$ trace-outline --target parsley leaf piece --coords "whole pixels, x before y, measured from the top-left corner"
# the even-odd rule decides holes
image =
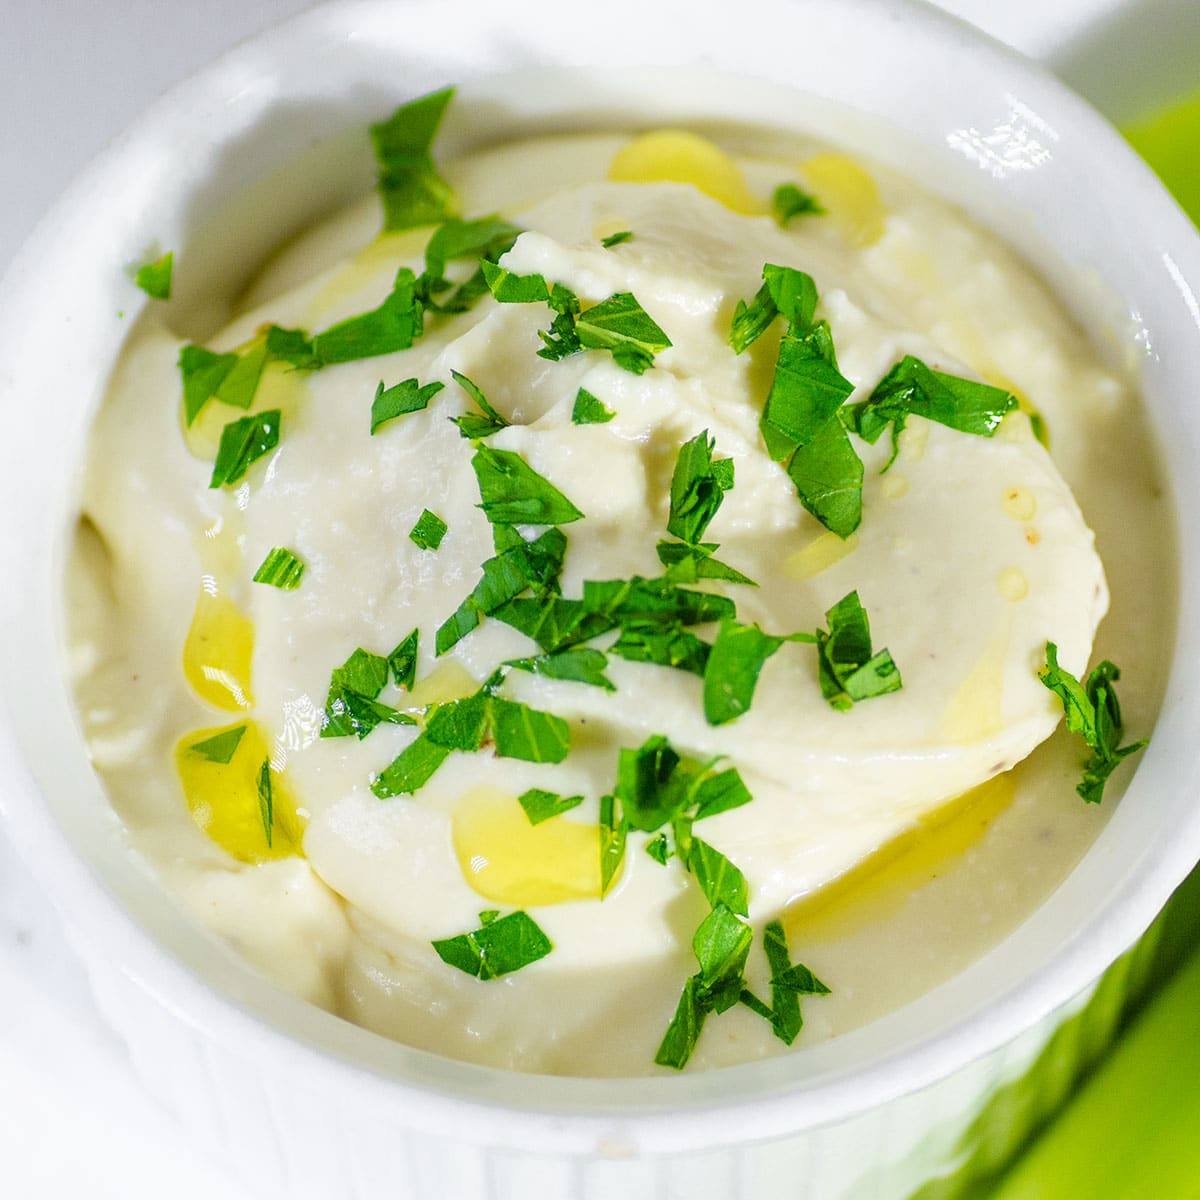
[[[413,725],[417,723],[413,717],[377,700],[344,688],[334,688],[328,693],[325,714],[327,720],[321,730],[320,737],[354,736],[361,740],[380,724]]]
[[[646,832],[654,832],[672,818],[682,799],[680,788],[669,786],[681,759],[664,736],[651,736],[638,750],[620,749],[615,795],[621,800],[625,817],[630,827]]]
[[[644,846],[648,855],[661,865],[665,865],[673,853],[665,832],[660,832]]]
[[[798,963],[790,966],[787,970],[771,979],[771,987],[785,989],[800,995],[819,995],[830,994],[830,989],[823,983],[804,965]]]
[[[665,666],[703,676],[711,646],[676,623],[670,623],[665,626],[630,624],[623,627],[617,641],[608,647],[608,652],[629,661]]]
[[[655,1056],[655,1064],[682,1070],[694,1051],[710,1009],[703,1001],[703,987],[699,976],[692,976],[686,981],[673,1017]]]
[[[384,209],[384,231],[394,232],[439,222],[452,215],[456,205],[454,191],[438,174],[431,155],[431,148],[446,108],[454,94],[454,88],[445,88],[413,100],[397,108],[387,120],[371,126],[370,133],[379,169],[378,186]]]
[[[772,1009],[747,988],[743,988],[739,996],[739,1001],[757,1015],[773,1024],[775,1019],[775,1014]]]
[[[768,263],[764,265],[762,274],[764,282],[750,304],[738,301],[730,333],[730,343],[737,354],[742,353],[759,338],[780,314],[799,329],[804,330],[811,326],[818,297],[816,285],[811,276],[797,269]]]
[[[752,797],[736,769],[729,768],[717,773],[704,776],[690,790],[690,802],[696,806],[695,821],[739,807],[751,801]]]
[[[828,323],[821,321],[799,333],[794,325],[788,328],[781,341],[772,384],[760,422],[760,428],[769,454],[776,461],[786,461],[795,450],[813,442],[853,391],[853,385],[839,373]]]
[[[415,629],[402,640],[388,656],[387,661],[396,687],[411,691],[415,682],[419,640],[419,630]]]
[[[215,395],[225,378],[237,363],[238,355],[232,352],[220,354],[198,345],[188,344],[181,348],[178,363],[182,380],[186,425],[191,426],[208,400]]]
[[[698,928],[693,938],[693,949],[700,966],[700,982],[709,987],[724,979],[741,976],[753,942],[753,932],[750,926],[740,919],[726,904],[718,902]]]
[[[478,626],[481,617],[495,613],[505,620],[500,611],[530,586],[542,594],[556,589],[566,550],[566,536],[556,528],[551,528],[534,541],[527,543],[523,540],[482,564],[480,579],[471,593],[437,631],[435,647],[439,657]]]
[[[312,341],[304,331],[299,329],[286,329],[273,324],[268,327],[266,338],[266,347],[268,358],[273,361],[285,362],[299,370],[310,370],[318,368],[321,364],[314,354]]]
[[[700,543],[707,528],[721,506],[725,492],[732,489],[734,482],[734,461],[728,458],[714,461],[712,456],[716,441],[705,430],[681,446],[673,473],[670,490],[670,506],[667,531],[690,545]]]
[[[772,198],[772,211],[774,218],[781,228],[786,227],[791,220],[800,215],[809,214],[818,215],[823,214],[825,210],[814,195],[803,190],[794,183],[784,183],[775,188]]]
[[[495,696],[491,702],[491,717],[495,751],[498,756],[538,763],[548,762],[553,763],[561,762],[567,755],[570,743],[569,726],[562,718],[532,708],[524,704]]]
[[[469,413],[451,419],[458,428],[463,437],[473,440],[485,438],[508,426],[509,422],[492,406],[480,388],[465,375],[457,371],[451,371],[453,377],[479,409],[481,414]]]
[[[820,683],[823,695],[836,709],[847,710],[856,702],[899,690],[903,684],[899,672],[887,649],[872,654],[869,620],[856,591],[852,591],[826,612],[829,632],[819,631],[817,637]]]
[[[430,400],[445,387],[439,380],[422,386],[416,378],[409,378],[387,389],[381,381],[378,385],[371,407],[370,431],[373,436],[381,426],[397,417],[426,409]]]
[[[708,656],[704,674],[704,708],[707,721],[714,726],[734,720],[749,709],[760,672],[764,664],[783,644],[783,639],[765,634],[755,625],[743,625],[732,619],[722,621],[718,636]]]
[[[441,746],[430,739],[427,734],[421,734],[377,776],[371,784],[372,793],[381,800],[395,796],[414,794],[433,776],[451,752],[450,748]]]
[[[171,294],[173,265],[173,252],[168,252],[156,260],[143,264],[137,269],[134,280],[136,285],[152,299],[168,300]]]
[[[423,305],[417,295],[415,274],[408,267],[401,267],[396,275],[391,292],[377,308],[337,323],[313,338],[313,355],[321,366],[370,358],[410,348],[423,332]]]
[[[770,294],[770,290],[764,282],[749,305],[743,300],[738,301],[730,330],[729,341],[736,354],[741,354],[763,335],[773,322],[779,311]]]
[[[265,339],[257,339],[248,349],[241,353],[214,393],[217,400],[233,407],[248,409],[252,403],[268,358]]]
[[[276,587],[282,590],[293,590],[299,587],[306,564],[290,550],[280,547],[276,547],[270,550],[253,576],[252,581]]]
[[[688,849],[686,865],[695,876],[707,899],[714,909],[721,904],[744,918],[748,912],[748,890],[745,878],[741,870],[719,851],[699,838],[693,837]]]
[[[480,259],[490,264],[510,249],[522,232],[521,228],[496,215],[469,220],[454,218],[443,223],[430,238],[425,251],[425,273],[429,280],[443,282],[447,262],[470,258]]]
[[[743,970],[753,939],[752,930],[723,903],[718,903],[699,928],[693,940],[693,949],[701,970],[686,981],[674,1015],[656,1055],[656,1063],[682,1070],[693,1053],[707,1016],[711,1013],[722,1013],[735,1004],[745,995]]]
[[[273,798],[270,763],[269,759],[264,759],[260,768],[257,779],[257,788],[261,820],[268,848],[272,847],[273,837]]]
[[[320,737],[356,736],[361,741],[380,723],[415,725],[414,718],[378,701],[377,697],[389,679],[389,660],[381,656],[357,647],[342,666],[332,670]]]
[[[787,1045],[792,1045],[803,1024],[798,994],[794,990],[771,983],[772,1024],[775,1035]],[[772,921],[763,930],[763,946],[772,978],[783,975],[790,969],[791,963],[785,932],[780,921]]]
[[[562,762],[569,750],[569,726],[561,718],[492,694],[498,680],[486,683],[475,695],[436,706],[429,715],[424,732],[389,765],[372,784],[372,791],[381,798],[415,791],[431,778],[450,751],[476,752],[491,739],[497,756],[532,762]]]
[[[559,680],[572,681],[600,687],[608,691],[616,690],[614,685],[603,672],[607,664],[607,656],[598,649],[579,648],[506,662],[508,667]]]
[[[281,409],[272,409],[239,419],[224,425],[209,487],[214,488],[234,483],[242,478],[251,464],[271,451],[278,444],[280,427]]]
[[[494,298],[500,303],[525,303],[550,302],[552,287],[541,274],[520,275],[498,265],[484,261],[481,265],[485,279]]]
[[[802,506],[832,532],[845,539],[859,527],[862,515],[862,491],[864,467],[840,421],[836,417],[826,423],[809,443],[796,450],[787,466],[787,472],[795,487]]]
[[[890,369],[865,401],[848,409],[847,418],[851,428],[872,445],[888,426],[892,426],[893,454],[888,467],[898,451],[898,439],[908,415],[915,414],[965,433],[991,438],[1005,415],[1018,407],[1018,399],[1007,390],[933,370],[918,358],[908,355]]]
[[[815,281],[808,273],[795,268],[765,263],[762,274],[765,284],[776,307],[785,320],[798,329],[808,330],[812,325],[819,296]]]
[[[585,389],[580,388],[577,393],[571,417],[572,422],[577,425],[607,423],[615,417],[616,413],[609,409],[596,397]]]
[[[667,567],[666,578],[678,583],[693,583],[701,579],[716,579],[751,586],[758,586],[755,582],[741,572],[713,557],[717,545],[710,543],[691,545],[680,542],[659,541],[656,548],[659,559]]]
[[[1108,660],[1101,662],[1082,683],[1058,664],[1056,643],[1046,642],[1046,666],[1038,675],[1044,685],[1058,696],[1063,706],[1067,729],[1082,736],[1093,753],[1084,765],[1082,779],[1076,790],[1087,803],[1100,803],[1107,780],[1121,760],[1143,748],[1147,743],[1146,738],[1123,746],[1119,745],[1123,730],[1121,711],[1113,684],[1120,678],[1120,670]]]
[[[389,670],[388,659],[360,648],[355,649],[343,665],[331,672],[331,688],[344,688],[372,698],[377,697],[387,683]]]
[[[583,795],[564,797],[556,793],[534,788],[523,793],[518,799],[531,825],[536,825],[578,807],[583,801]]]
[[[409,534],[409,539],[421,549],[437,551],[448,529],[446,522],[428,509],[424,509],[416,524]]]
[[[542,599],[514,599],[497,607],[494,612],[496,618],[525,634],[537,643],[541,649],[549,653],[556,653],[611,630],[615,622],[602,614],[594,612],[580,600],[550,596]]]
[[[623,230],[614,233],[606,237],[601,240],[601,246],[605,248],[610,248],[628,241],[632,240],[634,236],[633,232],[629,230]]]
[[[666,579],[650,579],[634,576],[627,580],[585,581],[582,588],[584,605],[591,611],[609,618],[612,626],[677,623],[686,626],[714,622],[735,614],[735,604],[726,597],[683,588]]]
[[[619,800],[613,795],[601,796],[599,821],[600,833],[600,875],[601,879],[600,894],[601,900],[605,897],[619,872],[624,858],[629,826]]]
[[[242,725],[223,731],[202,741],[192,744],[188,752],[197,754],[211,762],[223,765],[230,763],[246,730],[246,725]]]
[[[523,911],[518,910],[503,917],[495,917],[475,931],[447,939],[433,941],[432,946],[443,961],[483,981],[491,980],[520,969],[546,956],[554,946],[536,922]]]
[[[478,480],[482,502],[479,506],[490,522],[514,525],[561,525],[582,519],[583,515],[557,488],[531,467],[518,453],[479,445],[471,462]]]
[[[575,331],[582,348],[609,350],[618,365],[631,372],[640,375],[653,364],[655,353],[670,347],[672,343],[666,334],[646,312],[631,293],[617,293],[606,300],[580,313],[575,320]]]

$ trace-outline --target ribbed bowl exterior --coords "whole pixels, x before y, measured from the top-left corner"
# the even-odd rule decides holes
[[[142,1083],[209,1154],[268,1198],[304,1200],[528,1200],[894,1200],[963,1200],[1004,1165],[1062,1103],[1078,1080],[1110,1044],[1124,1017],[1161,970],[1161,917],[1137,946],[1110,968],[1097,985],[1002,1048],[925,1088],[843,1122],[779,1139],[755,1142],[751,1130],[731,1128],[731,1146],[679,1155],[628,1157],[615,1145],[609,1157],[567,1157],[548,1144],[541,1154],[478,1142],[467,1126],[456,1139],[416,1135],[348,1099],[315,1091],[298,1079],[272,1075],[183,1020],[118,965],[78,944],[101,1012],[123,1039]]]

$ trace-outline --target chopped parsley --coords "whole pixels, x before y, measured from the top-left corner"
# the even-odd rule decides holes
[[[633,239],[634,235],[632,231],[628,230],[622,230],[609,235],[601,240],[601,246],[605,248],[611,248],[623,243],[627,242]]]
[[[564,797],[556,793],[534,788],[528,790],[517,798],[531,825],[536,825],[578,807],[583,801],[583,795]]]
[[[479,506],[491,523],[510,525],[561,525],[582,519],[583,515],[567,497],[534,469],[516,451],[496,450],[480,443],[471,462],[478,481],[482,501]]]
[[[436,655],[441,656],[478,626],[482,617],[497,614],[529,588],[543,596],[556,590],[566,550],[566,537],[558,528],[550,528],[533,542],[525,542],[518,534],[516,543],[482,564],[480,579],[470,594],[436,632]],[[559,649],[551,645],[548,650]]]
[[[846,595],[825,614],[830,629],[817,631],[819,679],[823,696],[837,709],[846,710],[857,702],[899,690],[902,685],[900,673],[886,648],[873,654],[868,616],[855,591]]]
[[[186,425],[191,426],[209,399],[215,395],[223,382],[238,361],[238,355],[232,352],[219,354],[204,347],[187,343],[181,348],[178,363],[182,379],[185,416]]]
[[[479,409],[480,413],[468,413],[451,419],[458,428],[463,437],[472,440],[487,438],[510,424],[490,403],[483,392],[474,382],[465,375],[457,371],[452,371],[452,376]]]
[[[134,277],[135,284],[151,298],[165,301],[170,298],[172,286],[173,264],[173,252],[168,252],[157,259],[139,266]]]
[[[381,723],[407,725],[416,724],[413,717],[379,701],[378,697],[388,681],[392,660],[357,647],[343,665],[332,670],[320,736],[324,738],[352,736],[362,740]]]
[[[387,389],[382,381],[378,385],[371,407],[370,422],[370,432],[373,436],[380,427],[398,417],[426,409],[430,400],[445,387],[439,380],[422,386],[416,378],[409,378]]]
[[[484,261],[481,266],[487,285],[493,296],[500,303],[524,303],[551,302],[552,289],[541,274],[519,275],[495,264]]]
[[[736,353],[741,354],[761,336],[781,313],[785,320],[801,329],[807,328],[812,322],[818,297],[816,285],[811,276],[797,269],[768,263],[762,269],[763,284],[749,305],[740,299],[735,310],[729,341]]]
[[[777,651],[785,639],[765,634],[755,625],[743,625],[729,617],[721,622],[719,634],[707,657],[704,673],[703,703],[707,721],[714,725],[724,724],[737,718],[749,709],[760,672],[766,660]]]
[[[581,387],[577,393],[573,407],[571,419],[573,423],[577,425],[606,423],[612,420],[616,414],[605,406],[596,396]]]
[[[270,763],[269,759],[263,759],[257,778],[257,788],[261,820],[268,848],[272,847],[274,818],[273,797]]]
[[[268,327],[266,335],[266,347],[269,358],[273,361],[285,362],[297,370],[315,370],[320,364],[314,353],[312,341],[304,331],[299,329],[286,329],[273,324]]]
[[[580,313],[575,322],[575,332],[583,349],[609,350],[617,364],[627,370],[639,375],[653,365],[655,353],[670,347],[672,343],[666,334],[646,312],[631,293],[617,293],[608,299]]]
[[[687,544],[696,544],[700,542],[709,524],[720,508],[725,493],[734,486],[734,461],[728,458],[714,461],[712,455],[715,443],[706,430],[681,446],[673,473],[670,490],[670,507],[667,530]]]
[[[225,425],[222,433],[209,487],[214,488],[234,483],[242,479],[251,464],[271,451],[278,444],[281,412],[278,408],[238,419]]]
[[[387,662],[392,674],[395,687],[411,691],[415,682],[417,662],[418,658],[419,630],[415,629],[406,636],[388,656]]]
[[[387,120],[371,126],[370,133],[379,168],[378,187],[384,210],[384,231],[394,232],[439,222],[454,214],[456,202],[453,190],[438,174],[431,155],[432,144],[446,109],[454,94],[454,88],[444,88],[401,105]]]
[[[1046,642],[1046,665],[1038,676],[1044,685],[1058,696],[1062,704],[1068,731],[1081,735],[1092,753],[1083,766],[1083,777],[1075,790],[1087,803],[1101,803],[1106,782],[1122,759],[1142,749],[1148,743],[1145,738],[1120,747],[1123,730],[1122,714],[1113,684],[1120,678],[1120,670],[1109,660],[1102,661],[1082,682],[1058,665],[1056,643]]]
[[[629,826],[624,817],[620,803],[613,794],[601,796],[599,820],[600,842],[600,898],[606,896],[624,860]]]
[[[679,583],[691,583],[703,578],[754,585],[748,577],[714,558],[718,545],[700,541],[720,506],[724,495],[734,485],[734,463],[732,459],[712,459],[715,443],[706,430],[681,446],[672,477],[667,530],[682,541],[658,543],[657,552],[660,560],[668,569],[666,578]]]
[[[189,747],[189,752],[197,754],[214,763],[227,766],[231,761],[246,730],[245,724],[224,731],[202,741],[195,743]]]
[[[424,306],[417,294],[416,277],[409,267],[401,267],[398,271],[391,291],[377,308],[342,321],[315,336],[312,341],[313,356],[320,366],[359,360],[407,349],[422,335]]]
[[[451,286],[445,278],[447,262],[465,259],[474,259],[491,264],[511,248],[522,231],[519,227],[498,216],[494,215],[471,220],[451,219],[440,226],[427,243],[425,255],[424,289],[430,296]],[[457,303],[452,303],[451,310],[457,311]]]
[[[381,798],[412,793],[424,785],[451,752],[478,752],[489,742],[497,756],[532,762],[562,762],[570,747],[569,727],[563,719],[495,694],[507,671],[502,667],[472,696],[435,705],[427,711],[424,731],[371,783],[373,793]]]
[[[422,550],[428,550],[437,551],[448,529],[446,522],[436,514],[426,508],[409,534],[409,539]]]
[[[631,293],[618,293],[584,311],[574,293],[559,283],[550,284],[541,274],[518,275],[496,265],[485,263],[481,267],[494,298],[501,303],[547,303],[556,314],[549,330],[540,333],[544,346],[538,353],[554,362],[585,349],[608,350],[620,367],[639,375],[653,365],[655,353],[672,346],[670,339]]]
[[[282,590],[293,590],[299,587],[306,565],[293,551],[280,547],[275,547],[270,550],[253,576],[251,581],[276,587]]]
[[[433,941],[432,946],[443,961],[483,981],[491,980],[520,969],[546,956],[553,948],[551,941],[531,917],[519,910],[500,918],[494,909],[481,914],[481,927],[474,931],[446,939]]]
[[[616,691],[615,686],[604,673],[607,662],[607,656],[599,650],[588,648],[577,648],[564,650],[549,654],[508,661],[505,666],[557,680],[577,682],[599,687],[608,691]]]
[[[661,865],[665,865],[673,853],[665,832],[660,832],[647,843],[645,849],[648,855]]]
[[[786,227],[791,220],[797,216],[809,214],[818,215],[823,214],[825,210],[814,195],[805,191],[793,183],[784,183],[775,188],[772,198],[772,214],[780,227]]]
[[[1018,407],[1017,397],[1004,389],[933,370],[914,356],[908,355],[890,369],[865,401],[846,410],[846,423],[868,443],[874,444],[890,424],[892,429],[893,453],[889,465],[898,452],[898,440],[908,416],[914,414],[963,432],[988,437],[994,434],[1004,416]]]

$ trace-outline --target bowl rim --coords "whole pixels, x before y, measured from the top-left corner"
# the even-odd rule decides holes
[[[924,1042],[905,1046],[851,1077],[806,1079],[795,1063],[824,1061],[818,1047],[772,1060],[679,1077],[639,1079],[632,1096],[629,1080],[584,1080],[523,1075],[449,1060],[406,1047],[381,1049],[378,1038],[252,980],[229,994],[168,953],[114,895],[41,802],[38,781],[24,759],[29,741],[9,678],[4,682],[10,717],[0,730],[0,765],[13,786],[0,805],[18,849],[81,939],[101,942],[120,968],[189,1025],[255,1059],[270,1057],[287,1073],[340,1095],[353,1090],[363,1104],[402,1112],[406,1125],[433,1130],[460,1127],[468,1117],[477,1122],[479,1140],[541,1149],[549,1137],[558,1148],[587,1152],[606,1142],[650,1152],[690,1149],[776,1136],[835,1123],[931,1084],[1003,1047],[1074,1002],[1145,929],[1200,855],[1200,812],[1183,822],[1176,837],[1159,844],[1159,854],[1121,865],[1108,848],[1115,886],[1052,961]],[[975,70],[1007,82],[1032,114],[1052,113],[1054,123],[1088,142],[1100,182],[1150,216],[1159,277],[1176,285],[1179,330],[1190,315],[1192,338],[1200,334],[1200,312],[1187,281],[1200,279],[1200,240],[1182,213],[1116,133],[1083,101],[1014,51],[921,0],[842,0],[831,23],[860,19],[921,44],[968,54]],[[391,5],[385,0],[340,0],[309,10],[251,38],[166,94],[94,161],[37,227],[13,262],[0,288],[0,360],[19,363],[0,385],[7,392],[21,374],[20,337],[45,299],[34,284],[42,264],[56,262],[63,228],[86,210],[86,193],[118,166],[155,147],[192,106],[209,112],[263,55],[276,56],[374,28]],[[1152,748],[1129,795],[1160,785],[1188,795],[1200,790],[1200,769],[1166,762]],[[1156,739],[1186,745],[1186,709],[1197,701],[1177,669],[1168,687]],[[756,0],[762,10],[815,20],[824,7],[820,0]],[[1183,555],[1179,611],[1195,611],[1195,569]],[[28,545],[0,532],[0,562],[28,562]],[[196,959],[223,971],[221,953],[196,947]],[[6,667],[16,658],[15,634],[6,628],[2,646]],[[407,0],[407,12],[433,11],[432,0]],[[1191,431],[1173,451],[1180,457],[1197,439]],[[615,0],[614,12],[637,10],[633,0]],[[1188,649],[1192,634],[1181,622],[1179,646]],[[19,498],[7,483],[0,496]],[[1190,357],[1200,363],[1199,340]],[[486,6],[466,4],[477,16]]]

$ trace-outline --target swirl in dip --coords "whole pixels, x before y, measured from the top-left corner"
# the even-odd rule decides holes
[[[197,918],[283,986],[380,1033],[455,1057],[542,1073],[617,1075],[745,1061],[836,1034],[913,999],[997,943],[1056,887],[1097,832],[1124,776],[1097,806],[1075,794],[1086,747],[1057,728],[1064,705],[1041,681],[1050,642],[1068,673],[1106,655],[1122,663],[1125,723],[1144,733],[1163,687],[1173,574],[1162,544],[1169,522],[1138,401],[1014,254],[914,183],[821,147],[747,130],[718,144],[686,131],[541,137],[433,167],[426,151],[444,101],[435,96],[379,127],[388,232],[373,196],[278,253],[201,348],[172,330],[170,306],[152,306],[131,336],[93,430],[70,580],[74,684],[94,760],[134,845]]]

